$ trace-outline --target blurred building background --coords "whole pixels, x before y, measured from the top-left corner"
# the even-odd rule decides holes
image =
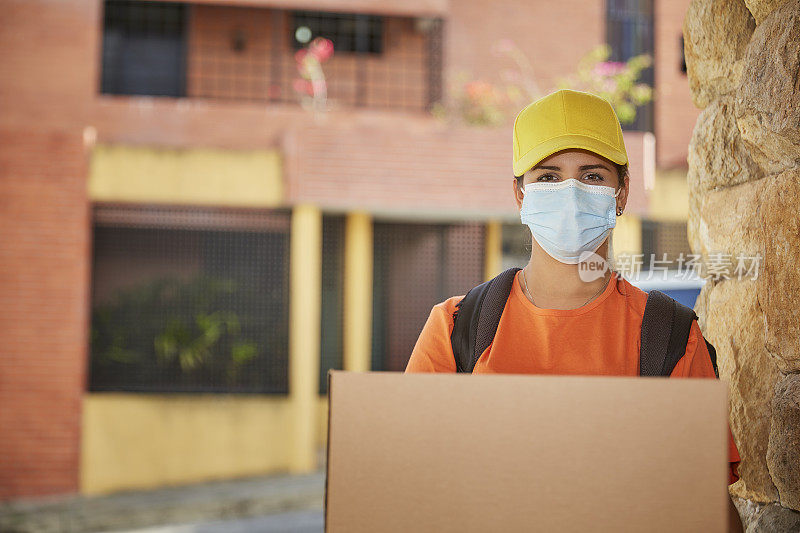
[[[7,0],[2,3],[0,89],[0,500],[68,493],[95,494],[279,472],[306,472],[318,468],[327,433],[326,372],[330,369],[402,371],[432,305],[468,289],[507,267],[527,261],[530,235],[519,222],[511,191],[511,125],[479,127],[438,120],[429,112],[437,102],[447,102],[449,73],[462,69],[483,80],[497,79],[505,67],[490,50],[498,39],[511,39],[529,56],[543,88],[570,74],[588,50],[607,42],[617,62],[646,52],[655,60],[643,77],[654,87],[654,99],[624,131],[631,171],[631,199],[614,233],[616,253],[688,253],[686,163],[688,141],[698,114],[690,99],[680,30],[689,0],[565,0],[561,1],[395,0],[199,0],[179,3],[106,0]],[[298,37],[309,31],[332,39],[336,52],[324,66],[331,109],[322,114],[303,109],[293,88]]]

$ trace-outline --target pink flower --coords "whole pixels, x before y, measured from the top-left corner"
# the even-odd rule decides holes
[[[319,62],[323,62],[329,58],[330,58],[334,50],[332,41],[328,39],[320,37],[316,37],[309,45],[309,52],[316,57]]]
[[[618,74],[624,71],[626,67],[626,64],[621,62],[603,62],[596,64],[593,70],[594,74],[601,76],[613,76]]]
[[[294,56],[296,62],[301,63],[303,62],[308,52],[308,50],[304,48],[302,48],[297,51]]]

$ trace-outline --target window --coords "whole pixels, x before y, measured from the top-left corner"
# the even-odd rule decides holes
[[[120,0],[107,0],[104,5],[101,92],[113,94],[171,96],[177,97],[186,95],[185,73],[186,27],[187,5],[177,3],[147,2]]]
[[[288,303],[289,213],[264,210],[135,207],[102,205],[94,207],[91,340],[89,387],[92,391],[286,393],[288,389]]]
[[[337,53],[344,52],[354,52],[374,54],[381,54],[383,49],[383,17],[372,15],[349,13],[338,13],[311,11],[294,11],[292,15],[291,36],[291,43],[294,49],[299,49],[316,37],[323,37],[331,40]]]
[[[321,353],[319,384],[319,394],[327,394],[327,373],[329,369],[343,369],[343,313],[344,259],[344,217],[335,215],[324,215],[323,220],[322,247],[321,314]]]
[[[524,224],[517,223],[515,224],[503,224],[501,232],[502,260],[502,270],[514,267],[522,268],[529,262],[532,251],[532,236],[529,227]]]
[[[666,266],[671,269],[677,269],[679,255],[683,253],[686,260],[691,252],[687,234],[687,224],[683,222],[665,222],[642,220],[642,251],[643,255],[642,270],[649,270],[651,266],[651,255],[654,259],[656,266]],[[656,263],[664,259],[666,253],[666,260],[670,263]]]
[[[417,112],[431,109],[442,97],[443,22],[440,18],[301,11],[202,3],[151,2],[124,0],[106,0],[104,4],[101,91],[107,94],[165,96],[265,103],[299,103],[309,87],[299,82],[295,52],[318,36],[329,38],[334,44],[334,54],[322,64],[326,85],[326,98],[331,108],[358,107],[399,109]]]
[[[484,225],[479,223],[457,224],[414,224],[376,223],[374,227],[373,326],[372,370],[397,371],[404,370],[420,332],[433,306],[451,296],[462,294],[483,281],[484,241]]]
[[[611,61],[618,61],[623,62],[635,56],[642,54],[649,54],[653,59],[654,49],[653,18],[653,0],[606,0],[606,39],[612,50]],[[654,125],[653,101],[638,108],[634,124],[622,125],[624,129],[642,131],[653,131]],[[642,71],[641,80],[651,86],[654,86],[654,72],[652,66]]]

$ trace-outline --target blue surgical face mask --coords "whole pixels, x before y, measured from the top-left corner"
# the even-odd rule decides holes
[[[616,198],[618,194],[613,187],[587,184],[575,179],[566,179],[558,182],[534,182],[525,186],[521,212],[521,222],[529,226],[536,242],[551,256],[561,262],[569,264],[577,264],[582,253],[587,252],[595,252],[602,244],[616,224]]]

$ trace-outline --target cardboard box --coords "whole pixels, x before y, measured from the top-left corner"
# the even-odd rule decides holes
[[[518,531],[725,531],[727,527],[727,390],[724,382],[710,379],[676,379],[631,377],[369,373],[329,372],[329,414],[325,514],[326,532]]]

